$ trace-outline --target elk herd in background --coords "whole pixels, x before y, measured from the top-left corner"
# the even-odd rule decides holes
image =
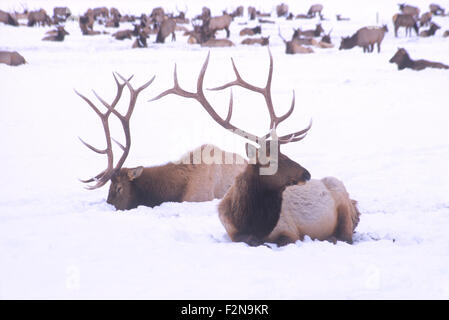
[[[235,17],[244,17],[244,7],[240,6],[230,13],[224,10],[221,16],[212,16],[211,11],[208,7],[203,7],[201,13],[190,19],[186,18],[187,8],[183,11],[177,8],[178,14],[168,13],[161,7],[153,8],[150,14],[143,13],[139,16],[120,13],[119,9],[103,7],[90,8],[83,14],[77,17],[73,17],[69,7],[55,7],[51,18],[44,9],[29,11],[8,13],[0,10],[0,22],[14,26],[23,25],[18,21],[26,18],[28,27],[56,25],[56,29],[48,31],[46,35],[42,40],[49,41],[63,41],[69,33],[65,30],[63,24],[70,18],[77,20],[82,34],[86,36],[107,34],[111,32],[94,30],[95,24],[103,25],[107,28],[119,28],[121,23],[125,22],[132,23],[133,29],[118,30],[110,35],[118,40],[134,39],[132,48],[147,48],[149,35],[155,35],[155,43],[165,43],[167,37],[171,36],[172,41],[176,40],[176,31],[182,31],[183,35],[188,37],[187,44],[199,44],[204,47],[228,47],[236,45],[229,39],[230,35],[230,26]],[[399,13],[395,14],[392,19],[395,37],[399,36],[400,28],[405,28],[405,36],[412,36],[412,29],[417,36],[424,37],[434,36],[441,27],[432,21],[432,16],[445,16],[445,9],[437,4],[429,4],[429,11],[420,15],[420,9],[409,4],[401,3],[399,7]],[[314,53],[313,47],[325,49],[334,47],[331,38],[331,29],[327,34],[319,22],[314,29],[304,30],[300,28],[294,29],[291,39],[287,40],[283,37],[279,28],[278,34],[285,44],[285,53],[290,54]],[[381,49],[381,44],[388,29],[387,24],[380,27],[374,26],[362,27],[351,36],[342,37],[339,49],[350,49],[356,46],[361,46],[364,52],[373,52],[375,44],[379,53]],[[262,23],[276,23],[267,19],[273,14],[258,11],[254,6],[248,6],[247,11],[249,21],[258,19],[259,25],[252,28],[245,27],[240,31],[239,36],[248,36],[241,41],[241,45],[253,45],[268,46],[270,41],[270,35],[263,36]],[[277,17],[289,20],[296,19],[313,19],[318,16],[321,21],[327,20],[323,14],[323,4],[313,4],[306,13],[293,14],[286,3],[281,3],[275,7]],[[223,29],[226,33],[226,38],[217,39],[216,34]],[[336,21],[345,21],[350,19],[337,14]],[[5,63],[9,61],[26,61],[22,59],[4,59],[0,62]],[[443,33],[444,38],[449,36],[449,29]],[[185,25],[191,23],[192,29],[188,29]],[[419,28],[428,27],[420,33]],[[19,53],[10,52],[11,56]],[[238,24],[247,24],[246,21]],[[4,56],[8,53],[3,51]]]

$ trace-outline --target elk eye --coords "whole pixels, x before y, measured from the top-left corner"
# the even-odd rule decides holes
[[[122,187],[121,186],[117,186],[116,191],[117,193],[121,193],[122,191]]]

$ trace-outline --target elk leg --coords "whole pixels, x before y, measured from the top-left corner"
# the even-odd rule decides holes
[[[227,36],[225,37],[229,38],[230,36],[230,31],[228,27],[225,28],[225,29]]]
[[[255,236],[246,234],[239,234],[235,236],[233,240],[235,242],[243,242],[249,245],[250,246],[258,246],[262,244],[263,244],[263,240],[260,239]]]
[[[286,235],[281,235],[275,240],[275,244],[279,247],[287,245],[295,242],[295,240],[290,237]]]
[[[347,206],[346,205],[342,205],[337,208],[338,215],[337,226],[335,234],[335,237],[339,240],[345,241],[346,242],[350,244],[352,244],[353,225],[353,222],[351,218],[351,212]]]
[[[175,41],[176,41],[176,36],[174,31],[172,34],[172,42]]]

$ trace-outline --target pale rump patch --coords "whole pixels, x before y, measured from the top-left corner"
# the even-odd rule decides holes
[[[275,228],[266,239],[267,242],[276,242],[281,238],[286,238],[291,242],[304,239],[305,234],[313,239],[326,240],[332,237],[343,238],[348,242],[352,237],[352,233],[356,225],[355,221],[358,221],[358,213],[350,199],[348,194],[342,182],[335,178],[331,177],[327,177],[320,180],[313,179],[302,185],[298,185],[287,187],[283,194],[283,199],[281,213],[279,220]],[[345,234],[341,235],[336,233],[340,230],[344,230]]]

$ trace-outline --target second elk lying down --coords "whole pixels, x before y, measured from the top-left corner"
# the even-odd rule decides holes
[[[193,202],[208,201],[217,198],[222,198],[233,182],[235,177],[246,168],[246,161],[237,154],[224,152],[212,145],[204,145],[188,153],[175,163],[171,162],[160,166],[150,167],[122,168],[130,150],[131,144],[130,119],[135,107],[139,93],[151,84],[154,78],[136,90],[131,86],[130,82],[119,75],[124,82],[120,83],[114,75],[117,86],[117,94],[111,105],[94,93],[99,100],[108,110],[103,113],[86,97],[76,92],[95,112],[101,119],[106,139],[106,149],[98,149],[80,139],[83,144],[96,153],[105,154],[108,160],[108,165],[106,169],[93,178],[81,181],[85,183],[96,183],[86,188],[93,190],[104,186],[107,182],[111,181],[107,202],[119,210],[133,209],[140,205],[153,207],[164,202],[178,202],[189,201]],[[124,146],[111,137],[109,118],[112,113],[119,119],[123,128],[126,142]],[[124,116],[116,110],[116,106],[120,99],[125,85],[127,86],[130,92],[130,99],[127,111]],[[112,141],[116,142],[124,152],[114,167]],[[221,162],[217,164],[217,153],[222,157]],[[211,163],[211,158],[215,161]]]
[[[278,137],[276,133],[277,126],[292,114],[295,103],[294,94],[291,108],[282,116],[276,116],[271,97],[271,85],[273,70],[273,59],[270,52],[270,63],[268,79],[264,89],[243,81],[232,59],[236,80],[212,90],[220,90],[234,86],[239,86],[262,95],[266,102],[270,118],[270,133],[260,137],[238,128],[231,123],[233,101],[232,92],[227,117],[223,118],[217,114],[203,92],[203,82],[209,59],[209,54],[199,74],[196,92],[189,92],[180,87],[177,79],[176,66],[174,76],[174,87],[165,91],[152,100],[159,99],[169,94],[173,94],[197,100],[214,120],[224,128],[250,141],[251,144],[246,143],[246,150],[249,162],[245,170],[235,178],[234,183],[219,204],[219,217],[232,241],[243,242],[253,246],[269,241],[281,245],[301,240],[307,235],[314,239],[327,240],[342,240],[351,243],[354,230],[359,220],[359,213],[355,201],[351,200],[342,182],[331,176],[320,180],[312,179],[309,172],[300,165],[280,152],[280,145],[302,140],[312,125],[299,131]],[[277,169],[270,174],[269,168],[275,165]],[[257,149],[253,143],[257,144]]]

